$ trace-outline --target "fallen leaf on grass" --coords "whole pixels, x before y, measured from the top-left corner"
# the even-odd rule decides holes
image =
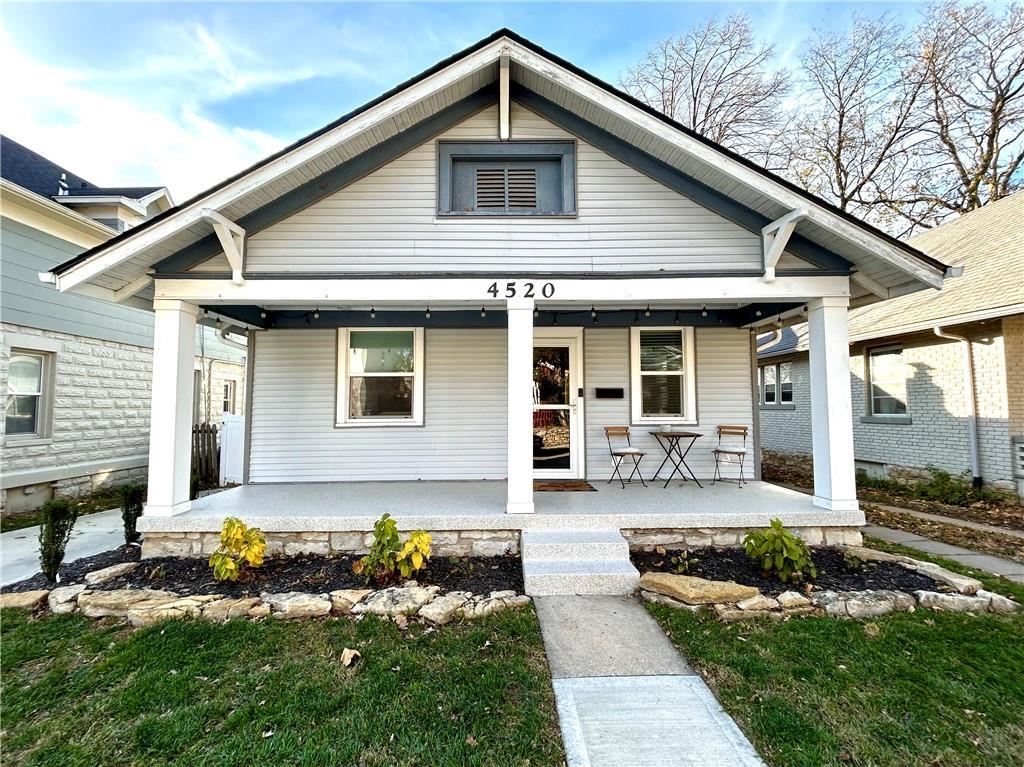
[[[344,667],[350,667],[357,659],[361,658],[361,652],[345,647],[341,656],[341,661]]]
[[[478,745],[478,741],[471,735],[468,735],[466,739],[466,744],[470,746],[474,746]]]
[[[272,737],[274,734],[273,730],[269,730],[262,733],[262,737],[266,739]]]
[[[864,630],[867,636],[874,638],[879,636],[881,632],[879,626],[875,623],[871,622],[864,625]]]

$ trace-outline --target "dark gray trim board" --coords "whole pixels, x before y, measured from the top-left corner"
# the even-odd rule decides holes
[[[361,178],[493,103],[496,98],[496,90],[493,84],[483,88],[367,151],[355,157],[242,217],[237,222],[250,236],[314,203]],[[184,272],[222,251],[219,242],[213,233],[161,261],[153,267],[156,274]]]
[[[644,279],[715,278],[746,278],[763,276],[762,270],[702,270],[680,271],[667,270],[647,271],[586,272],[568,271],[535,271],[504,270],[487,272],[474,271],[470,272],[382,272],[378,271],[358,272],[297,272],[248,272],[243,275],[247,280],[339,280],[350,281],[360,280],[461,279],[490,279],[500,281],[507,278],[610,280]],[[153,277],[162,280],[231,280],[230,272],[204,272],[191,272],[151,273]],[[798,269],[783,269],[776,272],[777,277],[800,277],[849,276],[850,270]]]

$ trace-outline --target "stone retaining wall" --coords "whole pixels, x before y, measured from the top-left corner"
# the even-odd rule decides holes
[[[268,556],[306,554],[326,555],[331,554],[366,554],[373,541],[373,531],[329,532],[265,532]],[[519,530],[463,530],[459,531],[429,531],[432,537],[431,548],[433,556],[496,556],[519,553]],[[205,557],[215,552],[220,543],[220,534],[213,532],[147,532],[143,539],[142,558],[171,556],[186,557]]]
[[[737,547],[742,545],[743,539],[748,532],[747,528],[696,528],[692,529],[626,529],[622,531],[632,549],[643,551],[652,551],[658,547],[669,549],[691,549],[711,546],[722,547]],[[861,530],[857,527],[817,527],[793,527],[788,529],[812,546],[858,546],[862,544]]]

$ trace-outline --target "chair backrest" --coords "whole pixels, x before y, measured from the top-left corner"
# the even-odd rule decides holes
[[[610,452],[614,450],[613,438],[621,439],[625,439],[626,445],[630,446],[630,431],[628,426],[605,426],[604,429]]]
[[[718,441],[721,445],[722,437],[735,436],[742,437],[744,447],[749,430],[747,426],[739,425],[719,425],[717,428]]]

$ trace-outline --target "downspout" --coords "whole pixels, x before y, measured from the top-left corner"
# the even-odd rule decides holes
[[[981,473],[979,444],[977,424],[978,417],[975,393],[975,377],[972,350],[970,340],[966,337],[944,332],[941,326],[936,325],[933,329],[936,336],[949,340],[960,341],[963,355],[963,367],[964,387],[966,395],[968,408],[968,432],[972,477],[972,485],[976,488],[982,487],[983,479]]]
[[[773,330],[770,338],[763,342],[756,344],[756,351],[759,353],[775,345],[781,340],[782,334],[782,330],[778,328]],[[755,339],[757,334],[755,333]]]

